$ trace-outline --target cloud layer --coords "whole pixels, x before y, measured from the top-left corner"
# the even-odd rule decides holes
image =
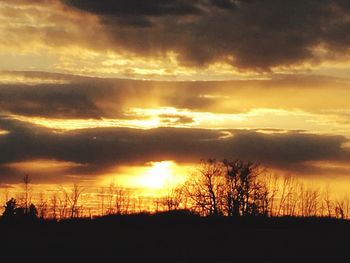
[[[196,0],[192,1],[176,0],[143,1],[107,0],[98,1],[62,0],[38,0],[34,1],[16,0],[2,0],[0,4],[0,21],[3,26],[0,29],[0,58],[3,62],[0,69],[11,70],[40,70],[99,76],[120,76],[146,79],[231,79],[235,78],[264,77],[271,73],[315,72],[337,76],[348,76],[349,46],[349,4],[342,0],[313,0],[299,1],[287,0],[283,1],[275,0]]]
[[[76,164],[61,174],[56,176],[54,180],[67,180],[63,176],[79,175],[84,178],[102,174],[110,169],[123,165],[142,165],[151,161],[173,160],[179,163],[187,163],[196,162],[202,158],[238,158],[255,161],[269,167],[304,174],[308,174],[312,168],[313,175],[318,172],[307,163],[324,161],[344,163],[350,161],[350,150],[342,146],[349,141],[344,136],[335,136],[308,134],[293,132],[282,134],[265,134],[253,131],[235,130],[215,130],[197,129],[163,128],[145,130],[122,128],[101,128],[77,130],[64,132],[45,128],[3,117],[0,121],[0,128],[8,131],[8,134],[0,135],[0,148],[1,182],[10,182],[18,172],[9,168],[8,164],[26,162],[36,160],[53,160],[62,162]],[[43,180],[50,180],[50,176],[46,176]],[[232,136],[227,136],[228,132]]]
[[[33,117],[41,117],[67,119],[85,119],[90,118],[94,119],[107,118],[135,118],[143,116],[130,116],[129,108],[150,108],[169,107],[191,111],[235,114],[249,111],[256,108],[267,108],[288,110],[295,109],[313,113],[321,113],[336,109],[342,114],[341,110],[349,110],[347,97],[350,96],[350,82],[342,79],[328,78],[315,76],[311,77],[301,76],[285,77],[281,76],[270,80],[224,81],[170,82],[92,78],[37,72],[6,72],[7,77],[14,79],[14,83],[0,83],[0,111],[4,114],[12,114]],[[22,82],[16,82],[16,79],[22,79]],[[166,114],[160,117],[168,118]],[[325,102],[324,97],[330,98]],[[30,84],[33,80],[37,83]]]
[[[139,55],[164,56],[170,51],[175,52],[183,65],[192,66],[203,66],[217,62],[225,62],[238,68],[259,71],[267,71],[275,67],[295,65],[305,63],[318,63],[324,60],[336,59],[340,56],[347,57],[350,40],[346,37],[349,32],[349,16],[350,6],[345,0],[314,0],[298,1],[290,0],[283,1],[275,0],[254,0],[250,1],[242,0],[232,1],[228,0],[162,1],[134,1],[116,0],[93,1],[65,0],[65,4],[73,9],[98,16],[105,30],[111,39],[110,47],[127,50]]]
[[[34,70],[30,72],[12,71],[0,72],[0,183],[16,182],[21,171],[16,168],[24,163],[46,160],[56,162],[61,168],[40,177],[41,181],[66,180],[68,175],[91,179],[123,165],[141,165],[151,161],[173,160],[180,163],[196,162],[201,158],[237,158],[256,161],[269,167],[298,174],[319,175],[350,175],[349,161],[350,111],[349,100],[350,88],[348,79],[322,77],[310,74],[309,69],[327,75],[348,77],[350,12],[350,3],[345,0],[195,0],[191,1],[183,0],[2,0],[0,4],[0,70]],[[146,79],[200,79],[204,81],[154,81],[99,78],[95,76],[125,76]],[[90,77],[37,72],[44,69],[49,72],[72,72]],[[75,130],[49,126],[54,122],[74,126]],[[216,77],[226,79],[242,79],[229,81],[205,81]],[[77,129],[79,121],[86,124],[89,129]],[[139,129],[134,127],[158,127],[157,129]],[[156,125],[149,125],[155,119]]]

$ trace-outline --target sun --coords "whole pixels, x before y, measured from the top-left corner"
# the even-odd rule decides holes
[[[174,163],[171,161],[163,161],[161,162],[152,162],[152,167],[147,170],[141,177],[139,181],[139,184],[146,188],[155,189],[160,189],[166,187],[166,186],[174,184],[175,180],[175,177],[173,173],[174,169]]]
[[[189,171],[193,169],[192,165],[184,164],[179,165],[175,161],[169,160],[157,162],[150,162],[143,166],[127,167],[119,167],[117,171],[113,171],[109,174],[100,178],[101,185],[108,185],[112,182],[117,181],[120,186],[132,189],[146,196],[161,196],[168,193],[172,189],[182,185],[187,179]]]

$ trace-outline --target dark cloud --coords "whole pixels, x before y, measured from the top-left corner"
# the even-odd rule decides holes
[[[18,115],[46,117],[61,118],[71,117],[72,118],[99,118],[102,114],[88,93],[88,89],[85,89],[85,94],[83,88],[81,87],[70,85],[39,85],[35,86],[17,85],[0,85],[0,109],[3,111]]]
[[[12,4],[29,5],[41,4],[50,3],[54,2],[56,0],[29,0],[31,1],[25,0],[2,0],[2,2],[10,3]]]
[[[283,90],[288,91],[308,90],[315,96],[320,96],[315,92],[331,85],[334,91],[327,89],[330,96],[342,92],[341,90],[349,90],[349,81],[316,76],[312,77],[298,76],[281,76],[271,80],[229,81],[190,81],[186,82],[150,81],[94,78],[36,72],[5,72],[12,77],[40,81],[47,84],[0,84],[0,113],[53,118],[78,118],[82,119],[89,118],[97,119],[104,118],[139,118],[143,116],[133,116],[127,111],[131,108],[148,108],[171,107],[196,111],[220,113],[237,113],[246,112],[254,108],[298,108],[308,111],[319,113],[319,105],[316,112],[311,103],[305,106],[297,93],[289,95],[289,100],[285,100],[285,95],[279,91]],[[328,108],[347,108],[347,101],[342,102],[330,100],[322,103],[322,107]],[[178,119],[183,124],[191,121],[188,117],[184,116]],[[274,100],[261,100],[261,96],[269,96],[273,96]],[[237,101],[245,102],[242,105],[236,106]],[[158,116],[165,120],[167,116]],[[51,83],[49,81],[62,83]]]
[[[350,9],[347,1],[337,0],[309,0],[303,1],[287,0],[283,1],[277,0],[236,0],[211,0],[183,1],[179,0],[139,1],[112,0],[108,1],[85,1],[65,0],[64,2],[68,5],[99,16],[106,30],[111,37],[111,47],[132,51],[138,54],[147,55],[164,55],[170,50],[177,53],[181,63],[188,66],[204,66],[217,61],[224,61],[240,68],[247,68],[259,71],[267,71],[276,66],[286,66],[306,62],[316,63],[324,60],[314,52],[315,48],[321,46],[328,50],[327,59],[346,55],[350,42],[348,17]]]
[[[98,14],[107,15],[133,16],[140,15],[154,16],[171,15],[182,15],[195,14],[199,12],[199,10],[196,6],[197,0],[192,1],[182,0],[147,0],[143,1],[135,0],[102,0],[98,1],[90,0],[64,0],[64,2],[70,5],[86,11]]]
[[[233,0],[210,0],[210,1],[212,4],[217,6],[223,9],[237,10],[237,6]]]
[[[212,87],[208,82],[166,82],[92,78],[67,75],[43,73],[39,72],[4,72],[12,77],[23,77],[29,81],[34,80],[45,82],[50,81],[56,82],[60,81],[63,83],[29,84],[0,84],[0,112],[28,116],[56,118],[92,118],[97,119],[105,117],[116,118],[129,118],[131,115],[124,115],[130,107],[169,107],[184,108],[198,110],[207,110],[216,104],[215,99],[201,96],[203,94],[215,92],[218,83]]]
[[[117,1],[111,0],[96,1],[90,0],[65,0],[64,2],[71,6],[88,12],[97,14],[102,16],[102,21],[108,25],[118,24],[122,25],[140,27],[148,27],[152,26],[152,22],[149,17],[165,16],[170,15],[170,16],[181,15],[179,16],[199,14],[200,10],[195,3],[199,1],[176,0],[154,0],[150,1],[128,0],[121,0]]]
[[[163,128],[144,130],[121,128],[106,128],[79,130],[60,132],[3,117],[0,122],[0,127],[11,132],[0,136],[0,146],[1,150],[0,161],[1,166],[12,163],[41,159],[47,159],[75,163],[80,165],[64,172],[68,174],[78,174],[82,176],[98,174],[118,165],[138,165],[153,161],[174,160],[181,163],[197,162],[200,158],[238,158],[255,161],[270,167],[301,172],[301,168],[308,162],[319,161],[349,162],[350,158],[350,150],[341,146],[348,140],[341,136],[331,136],[308,134],[293,132],[282,134],[264,134],[252,131],[228,131],[197,129]],[[10,180],[6,171],[2,171],[2,181]],[[233,133],[231,137],[227,136],[227,132]]]

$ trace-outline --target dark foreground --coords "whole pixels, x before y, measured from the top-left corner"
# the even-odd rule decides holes
[[[350,262],[350,222],[331,219],[320,219],[310,218],[306,219],[286,218],[272,219],[260,218],[250,219],[200,218],[195,216],[185,215],[164,214],[152,216],[143,215],[127,216],[115,216],[100,218],[92,220],[69,220],[61,222],[48,221],[18,222],[8,222],[0,221],[1,248],[0,262],[139,262],[273,262]]]

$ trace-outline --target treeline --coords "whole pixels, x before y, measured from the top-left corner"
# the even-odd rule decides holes
[[[166,195],[154,198],[139,196],[135,191],[111,184],[107,187],[100,188],[96,193],[87,193],[85,188],[77,184],[68,189],[61,187],[51,193],[41,193],[34,195],[31,188],[31,182],[28,176],[24,177],[22,193],[18,195],[16,199],[7,196],[3,211],[3,218],[14,218],[19,217],[60,219],[98,216],[115,214],[119,215],[146,212],[150,213],[154,212],[178,210],[183,209],[202,216],[253,217],[259,216],[266,217],[292,216],[299,217],[331,217],[343,219],[348,219],[350,215],[350,200],[346,197],[339,199],[332,199],[329,189],[318,189],[307,187],[299,181],[291,177],[278,177],[270,174],[261,166],[255,163],[238,160],[226,160],[220,161],[212,159],[202,161],[184,184],[168,190]]]
[[[270,174],[262,167],[255,163],[238,160],[230,161],[205,160],[201,162],[196,173],[184,186],[186,196],[190,198],[191,209],[204,216],[227,216],[231,217],[248,216],[262,216],[275,217],[284,216],[307,217],[332,217],[344,219],[349,218],[350,206],[350,200],[347,196],[341,199],[332,199],[331,194],[328,188],[322,190],[312,187],[308,187],[303,183],[292,177],[280,177]]]

